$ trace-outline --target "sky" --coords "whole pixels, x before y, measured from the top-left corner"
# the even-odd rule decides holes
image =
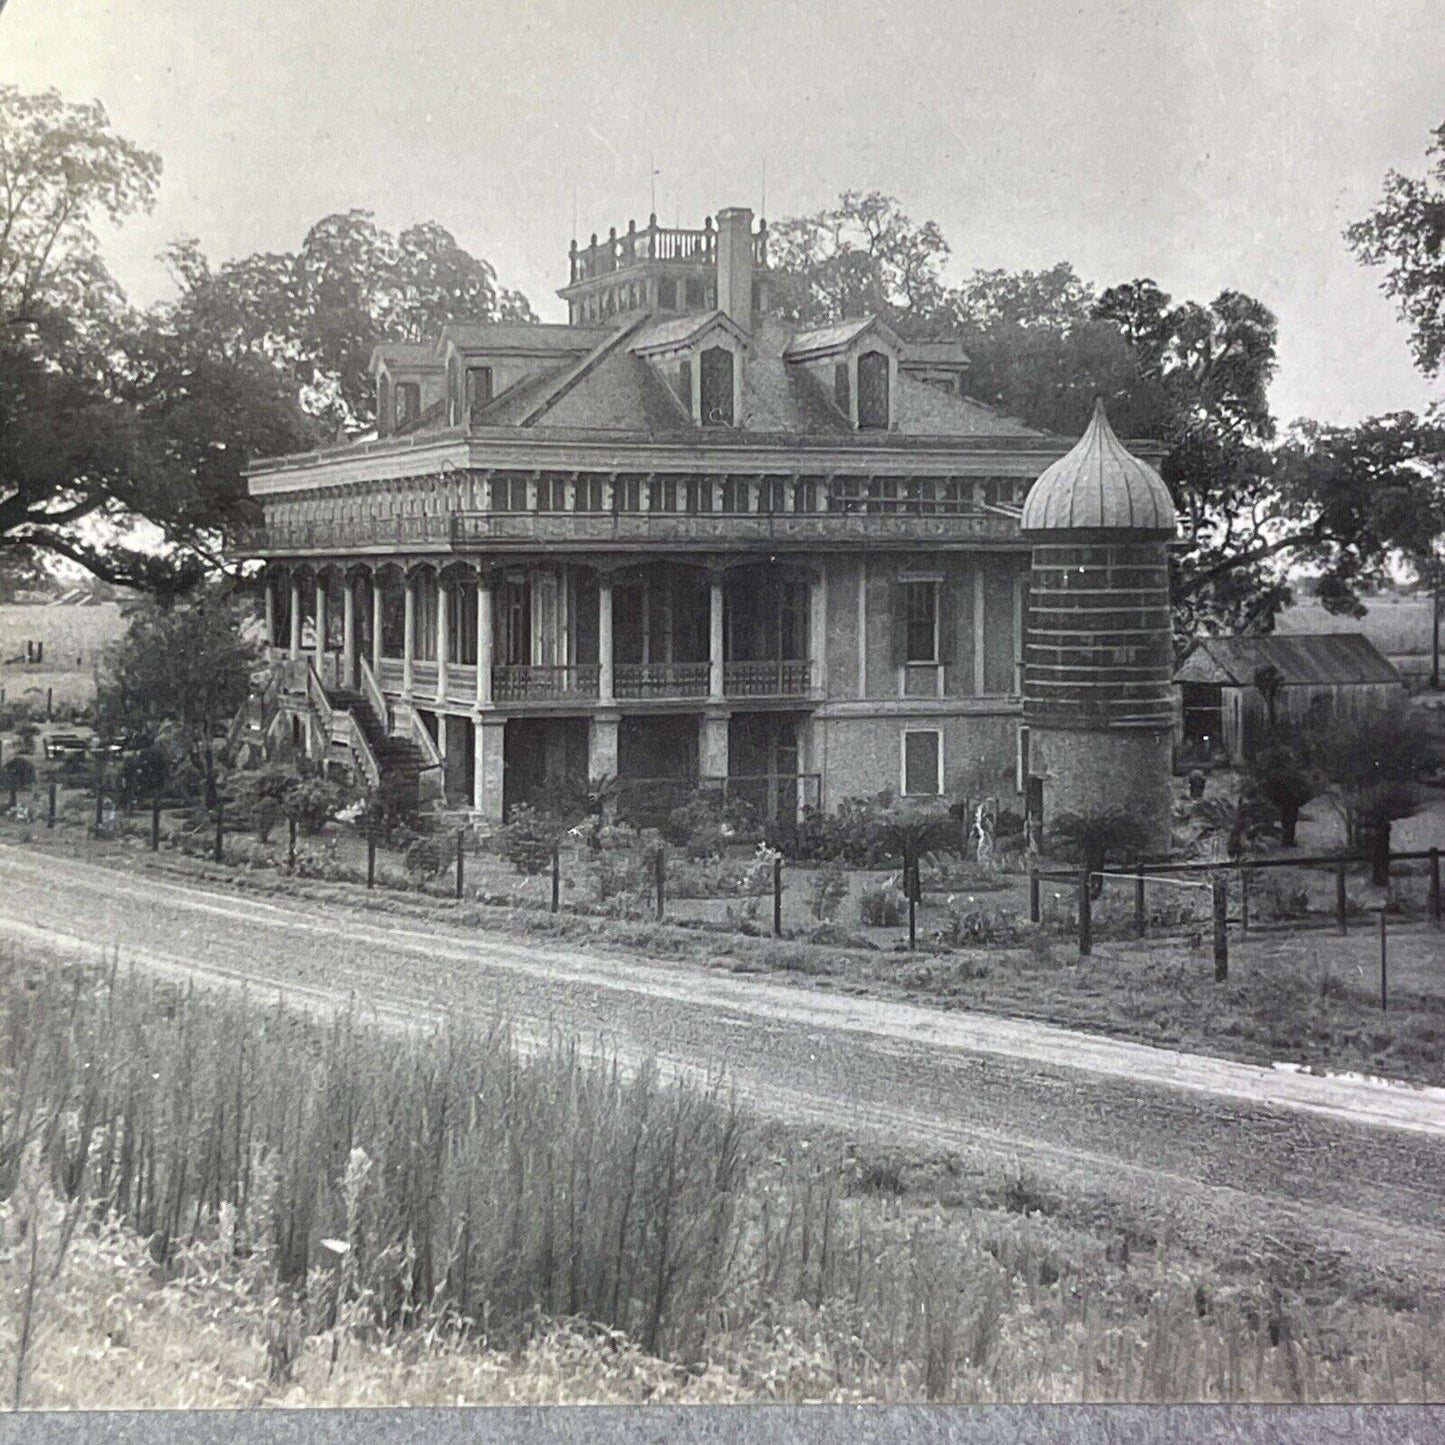
[[[9,0],[0,18],[0,81],[104,103],[118,131],[161,154],[165,167],[158,206],[102,239],[111,267],[138,303],[169,294],[158,252],[175,237],[196,236],[212,259],[295,247],[322,214],[360,206],[391,228],[434,218],[555,321],[570,237],[646,221],[654,169],[660,220],[692,226],[726,204],[765,208],[770,219],[821,209],[847,188],[895,195],[915,221],[937,220],[951,244],[954,280],[976,268],[1039,269],[1065,259],[1099,287],[1147,275],[1178,299],[1208,300],[1228,286],[1261,298],[1280,318],[1279,370],[1270,397],[1278,415],[1347,424],[1384,411],[1422,408],[1445,391],[1413,370],[1405,327],[1340,235],[1376,201],[1387,169],[1422,174],[1431,133],[1445,118],[1445,5],[1433,0],[875,0],[512,0]]]

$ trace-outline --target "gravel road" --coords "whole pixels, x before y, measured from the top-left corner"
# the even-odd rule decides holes
[[[526,1039],[561,1032],[603,1042],[627,1061],[654,1056],[675,1074],[728,1077],[748,1105],[780,1122],[825,1127],[862,1143],[961,1156],[970,1169],[1017,1165],[1048,1187],[1083,1192],[1102,1207],[1147,1205],[1185,1238],[1341,1258],[1400,1284],[1445,1288],[1445,1093],[1306,1076],[1142,1046],[1029,1022],[825,993],[807,985],[704,967],[593,954],[477,929],[418,924],[401,917],[300,900],[267,900],[0,844],[0,937],[62,949],[119,946],[122,961],[203,979],[277,988],[297,1002],[330,1009],[354,1000],[389,1020],[426,1022],[450,1012],[506,1016]]]

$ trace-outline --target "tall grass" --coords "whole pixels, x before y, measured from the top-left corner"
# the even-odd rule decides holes
[[[77,1217],[144,1237],[160,1277],[180,1276],[198,1260],[265,1309],[268,1374],[285,1382],[317,1339],[407,1337],[447,1327],[507,1348],[527,1348],[561,1320],[589,1320],[693,1371],[724,1370],[738,1398],[1291,1399],[1414,1397],[1424,1388],[1439,1321],[1352,1304],[1316,1310],[1273,1287],[1232,1287],[1200,1261],[1158,1249],[1111,1255],[1110,1235],[1046,1218],[1028,1188],[955,1209],[910,1201],[899,1176],[863,1172],[823,1141],[805,1142],[747,1118],[723,1086],[666,1086],[653,1066],[630,1070],[564,1040],[528,1054],[504,1031],[455,1020],[431,1033],[383,1028],[354,1013],[327,1019],[235,994],[194,992],[124,968],[45,964],[13,956],[0,964],[0,1285],[30,1306],[0,1328],[20,1396],[26,1363]]]

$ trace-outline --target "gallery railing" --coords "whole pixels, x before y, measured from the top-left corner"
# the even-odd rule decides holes
[[[730,662],[724,663],[724,691],[728,697],[807,697],[812,691],[812,662],[806,659]]]
[[[704,662],[669,662],[616,664],[614,668],[614,696],[620,699],[655,699],[707,697],[710,685],[710,663]]]
[[[597,664],[583,665],[506,665],[493,667],[493,697],[496,702],[540,701],[596,699],[599,695],[600,669]]]

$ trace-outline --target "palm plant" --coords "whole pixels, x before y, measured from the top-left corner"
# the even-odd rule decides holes
[[[1050,827],[1050,839],[1053,849],[1072,861],[1079,861],[1088,872],[1090,896],[1096,898],[1102,893],[1102,873],[1110,861],[1125,863],[1138,861],[1148,845],[1149,831],[1145,823],[1127,808],[1112,806],[1077,812],[1062,812],[1054,818]]]

